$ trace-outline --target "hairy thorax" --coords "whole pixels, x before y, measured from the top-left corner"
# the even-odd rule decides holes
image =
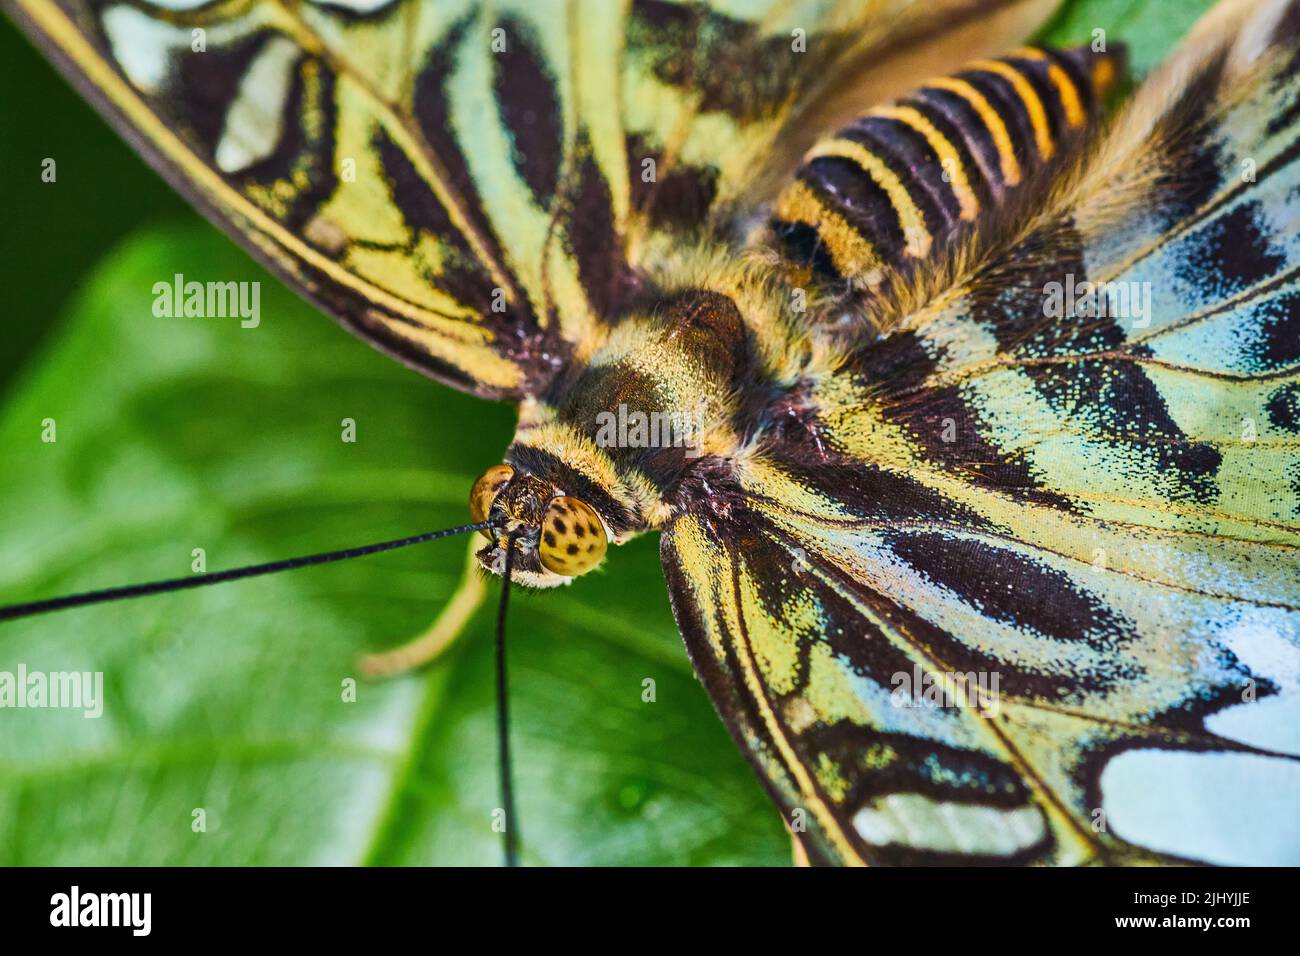
[[[758,315],[753,301],[703,287],[676,292],[617,324],[583,363],[576,363],[542,398],[523,404],[518,432],[504,459],[514,479],[501,491],[498,518],[509,519],[525,552],[514,566],[518,581],[545,587],[565,580],[547,575],[537,556],[545,531],[543,515],[549,501],[568,497],[584,503],[598,516],[609,541],[618,545],[643,531],[660,529],[682,511],[724,505],[742,458],[758,439],[773,409],[784,410],[798,395],[773,371],[765,329],[771,325],[770,315]],[[500,541],[479,555],[485,566],[500,574],[504,552]]]

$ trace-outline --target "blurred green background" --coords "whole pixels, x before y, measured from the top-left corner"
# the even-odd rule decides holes
[[[199,218],[135,157],[7,22],[0,25],[0,173],[5,347],[0,353],[0,602],[189,573],[193,548],[204,548],[210,570],[415,533],[464,521],[467,487],[508,443],[511,411],[463,397],[398,367],[304,305]],[[489,607],[437,665],[386,683],[360,683],[355,702],[343,699],[359,653],[397,645],[429,623],[461,575],[465,544],[447,541],[370,559],[177,595],[79,610],[5,626],[0,633],[0,669],[103,671],[105,716],[89,721],[73,710],[0,710],[0,864],[497,863]],[[524,862],[551,864],[784,864],[790,859],[783,827],[695,681],[672,622],[652,538],[613,552],[606,568],[557,593],[516,593],[511,624],[512,704]],[[1068,5],[1046,31],[1054,42],[1086,42],[1096,26],[1129,43],[1138,70],[1158,62],[1207,2],[1091,0]],[[244,331],[235,320],[153,318],[151,285],[180,272],[188,278],[262,281],[262,326]],[[44,157],[58,160],[57,183],[39,182]],[[356,420],[357,442],[340,441],[342,419]],[[40,441],[44,420],[56,422],[57,442]],[[644,681],[654,680],[655,701],[643,701]]]

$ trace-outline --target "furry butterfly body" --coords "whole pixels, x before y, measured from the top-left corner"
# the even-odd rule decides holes
[[[1296,800],[1294,743],[1259,732],[1239,710],[1243,683],[1280,702],[1296,679],[1296,324],[1291,307],[1295,12],[1226,4],[1103,131],[1097,114],[1118,66],[1111,54],[1022,48],[840,108],[835,94],[882,88],[864,62],[888,47],[935,42],[998,5],[831,4],[806,26],[780,5],[746,20],[696,6],[649,2],[567,11],[562,32],[525,8],[244,4],[13,4],[21,17],[176,183],[291,282],[356,331],[430,375],[477,394],[519,402],[520,426],[504,460],[529,494],[495,493],[522,537],[489,541],[480,557],[493,570],[516,543],[516,579],[541,586],[568,579],[541,560],[548,502],[571,497],[595,512],[610,542],[657,530],[673,605],[693,661],[721,714],[813,857],[822,862],[1235,862],[1212,831],[1153,831],[1145,809],[1165,761],[1176,761],[1192,811],[1233,802],[1217,768],[1228,763]],[[601,442],[599,420],[623,408],[692,421],[690,442]],[[1288,839],[1281,819],[1232,836],[1259,860]],[[773,64],[763,81],[737,81],[750,57]],[[1123,309],[1105,285],[1139,294]],[[909,680],[941,694],[899,693]],[[192,56],[196,29],[213,48]],[[817,66],[795,47],[802,29]]]

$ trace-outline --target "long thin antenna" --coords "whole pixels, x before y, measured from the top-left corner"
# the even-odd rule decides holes
[[[507,867],[518,867],[518,827],[515,816],[510,752],[507,665],[505,637],[507,612],[513,565],[513,557],[516,534],[509,535],[506,545],[506,554],[501,596],[498,611],[496,643],[496,694],[499,770],[501,798],[505,821],[503,836],[504,859]]]
[[[30,602],[0,607],[0,621],[31,616],[69,608],[200,587],[240,579],[355,558],[406,547],[456,535],[487,529],[491,523],[486,521],[365,546],[298,557],[211,573],[80,593]]]

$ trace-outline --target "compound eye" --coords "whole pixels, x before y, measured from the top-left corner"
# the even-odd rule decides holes
[[[601,562],[607,549],[607,538],[601,521],[594,509],[578,499],[570,497],[558,497],[549,504],[543,519],[538,547],[540,560],[544,567],[556,574],[572,577],[586,573]]]
[[[469,509],[472,522],[477,523],[486,520],[493,502],[500,491],[514,477],[514,469],[508,465],[502,464],[488,468],[476,481],[472,487],[469,498]],[[492,536],[488,529],[483,529],[480,533],[491,540]]]

